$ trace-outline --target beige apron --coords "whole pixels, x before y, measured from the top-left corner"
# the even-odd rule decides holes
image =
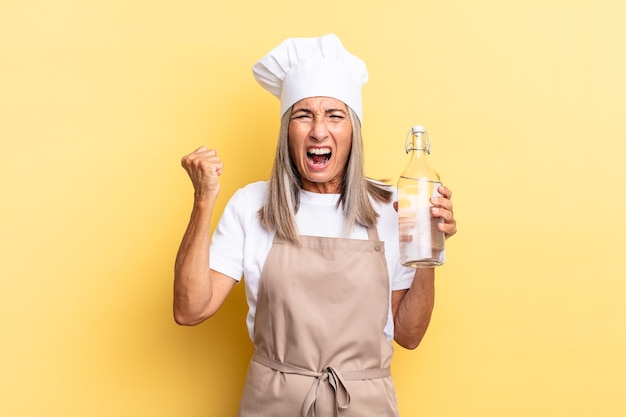
[[[368,229],[369,240],[301,236],[302,246],[297,246],[275,238],[261,275],[256,311],[254,336],[255,352],[249,367],[238,417],[362,417],[366,416],[393,417],[398,415],[395,390],[389,369],[393,351],[392,343],[385,338],[383,331],[388,316],[389,296],[389,282],[383,243],[379,241],[376,227]]]

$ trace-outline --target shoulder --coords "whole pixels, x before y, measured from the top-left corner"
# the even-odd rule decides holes
[[[246,185],[238,190],[234,195],[244,195],[248,198],[252,200],[264,199],[267,192],[268,186],[267,181],[258,181]]]
[[[249,208],[253,210],[261,207],[264,201],[267,190],[267,181],[260,181],[251,183],[237,190],[231,197],[227,206],[234,206],[238,210],[244,207]]]
[[[221,214],[220,218],[222,223],[227,224],[234,222],[244,225],[248,224],[256,218],[258,211],[263,205],[267,188],[267,182],[259,181],[247,185],[235,191],[228,201]]]

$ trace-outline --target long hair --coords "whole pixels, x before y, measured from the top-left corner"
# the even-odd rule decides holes
[[[258,212],[262,224],[270,230],[275,230],[278,237],[296,244],[300,243],[295,217],[299,207],[302,184],[301,177],[289,153],[288,130],[293,106],[282,115],[274,163],[268,184],[268,190],[263,207]],[[338,204],[342,204],[345,223],[345,231],[347,235],[357,223],[365,227],[371,227],[376,225],[378,214],[373,207],[371,202],[370,197],[379,202],[386,203],[390,202],[392,193],[388,186],[382,181],[375,181],[366,177],[364,173],[364,158],[363,145],[360,122],[355,113],[348,107],[352,128],[352,140],[351,149],[344,172],[342,180],[340,198]]]

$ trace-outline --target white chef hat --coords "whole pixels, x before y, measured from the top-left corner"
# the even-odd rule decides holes
[[[313,38],[291,38],[282,42],[253,66],[253,73],[255,78],[261,86],[280,99],[280,112],[281,116],[294,104],[300,100],[308,97],[323,96],[335,98],[343,102],[351,108],[362,121],[362,109],[361,88],[367,81],[368,75],[365,63],[357,57],[351,54],[345,49],[337,36],[332,33],[324,36]]]

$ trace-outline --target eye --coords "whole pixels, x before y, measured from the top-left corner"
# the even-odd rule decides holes
[[[339,122],[345,119],[345,117],[343,114],[339,113],[329,114],[329,119],[334,122]]]
[[[298,112],[292,116],[292,120],[300,120],[304,121],[309,120],[313,117],[312,116],[310,113],[304,112]]]

